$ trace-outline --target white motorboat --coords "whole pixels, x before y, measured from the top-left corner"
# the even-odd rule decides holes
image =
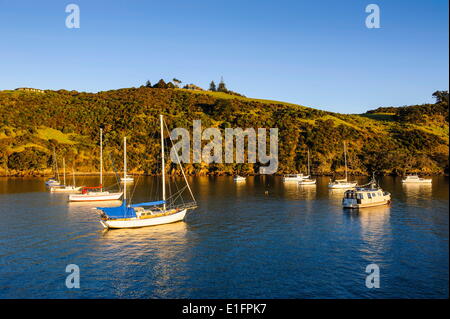
[[[120,179],[122,183],[130,183],[134,182],[134,178],[131,176],[129,175],[125,175],[127,176],[123,177]]]
[[[110,229],[125,228],[137,228],[171,223],[184,220],[187,210],[196,208],[196,202],[188,182],[180,160],[176,152],[177,161],[180,165],[182,174],[186,183],[186,186],[170,197],[171,202],[168,202],[166,198],[165,173],[164,138],[163,130],[164,126],[163,116],[160,114],[161,136],[162,176],[162,200],[128,205],[126,198],[126,182],[124,185],[124,199],[122,205],[117,207],[100,207],[96,209],[100,212],[100,222],[104,228]],[[175,200],[180,197],[187,186],[193,201],[189,203],[184,203],[180,205],[175,205]],[[124,177],[126,177],[126,140],[124,137]],[[171,140],[173,146],[173,141]]]
[[[299,181],[299,185],[315,185],[317,180],[309,178],[310,174],[310,157],[309,148],[308,150],[308,174],[307,178],[305,178]]]
[[[245,182],[246,180],[246,178],[238,175],[236,176],[232,179],[236,182]]]
[[[402,183],[413,183],[430,184],[432,183],[432,179],[429,179],[421,178],[417,175],[409,175],[402,179]]]
[[[356,189],[350,190],[345,191],[343,201],[342,199],[342,204],[344,208],[348,208],[357,209],[366,207],[370,207],[390,204],[391,200],[391,194],[388,192],[382,190],[377,184],[373,178],[369,184],[358,187]]]
[[[344,140],[344,151],[345,171],[345,179],[337,179],[333,181],[331,179],[328,185],[328,188],[335,189],[346,189],[353,188],[357,185],[357,181],[348,181],[347,164],[346,149],[346,145]]]
[[[100,185],[95,187],[82,187],[81,194],[73,194],[69,195],[69,201],[79,202],[96,201],[104,201],[117,200],[121,198],[124,192],[111,192],[103,190],[103,173],[102,175],[103,167],[103,148],[102,129],[100,129]]]
[[[301,174],[287,174],[283,176],[283,182],[298,182],[304,179],[308,179],[309,177],[309,175],[307,176],[304,175],[300,173]]]

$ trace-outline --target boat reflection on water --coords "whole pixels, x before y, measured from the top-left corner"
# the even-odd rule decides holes
[[[88,202],[90,201],[84,202],[68,202],[68,204],[69,208],[76,207],[80,208],[85,207],[89,208],[102,207],[110,207],[119,206],[123,203],[122,202],[121,200],[112,200],[108,201],[96,201]]]
[[[298,198],[302,199],[311,200],[316,199],[317,195],[317,188],[315,184],[310,184],[312,185],[299,185],[299,193],[300,197]]]
[[[348,189],[340,189],[336,188],[338,189],[329,189],[328,191],[329,199],[335,201],[339,201],[339,203],[341,202],[344,196],[345,192]]]
[[[96,249],[100,250],[106,255],[114,255],[116,259],[115,266],[124,273],[134,274],[135,279],[140,278],[145,288],[135,297],[154,298],[167,298],[174,294],[173,285],[180,285],[179,280],[183,281],[188,270],[186,268],[191,259],[190,250],[192,244],[187,241],[187,225],[183,220],[176,223],[147,227],[128,229],[117,229],[103,230]],[[110,284],[116,292],[122,292],[117,297],[134,295],[133,281],[116,280],[112,279]]]
[[[411,183],[402,183],[402,188],[407,198],[431,197],[432,193],[432,185],[431,183],[427,184],[423,183],[422,184],[418,183],[417,184]]]
[[[390,249],[392,238],[392,231],[390,223],[390,215],[391,209],[390,205],[383,205],[385,206],[368,207],[357,210],[348,209],[344,209],[344,213],[352,222],[359,223],[360,235],[360,239],[367,244],[360,247],[359,250],[369,261],[376,263],[384,263],[386,262],[383,257],[388,249]]]

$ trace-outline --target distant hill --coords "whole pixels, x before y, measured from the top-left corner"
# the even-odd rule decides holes
[[[311,150],[312,170],[313,174],[334,174],[343,172],[343,141],[347,141],[349,169],[352,174],[368,174],[373,171],[383,174],[402,174],[406,171],[433,174],[448,173],[449,138],[448,113],[448,102],[399,108],[382,108],[358,115],[339,114],[284,102],[255,99],[219,92],[169,88],[167,89],[142,87],[90,93],[63,90],[36,92],[26,90],[0,91],[0,175],[22,175],[51,174],[51,158],[54,146],[59,160],[64,156],[69,166],[73,164],[78,172],[94,172],[98,170],[98,129],[102,124],[105,134],[105,151],[106,169],[112,170],[111,161],[115,162],[116,169],[121,169],[121,139],[125,134],[128,138],[129,169],[135,173],[153,174],[158,171],[159,157],[158,117],[160,113],[165,114],[169,128],[180,127],[190,128],[194,119],[201,119],[203,127],[279,128],[279,174],[305,171],[307,148]],[[258,171],[258,164],[187,164],[186,169],[189,174],[252,174]],[[174,175],[179,173],[174,166],[171,171]]]

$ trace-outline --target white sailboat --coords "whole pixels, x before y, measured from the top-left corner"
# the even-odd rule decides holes
[[[316,183],[316,179],[313,179],[309,178],[310,174],[310,153],[308,148],[308,174],[308,178],[305,178],[299,181],[299,185],[315,185]]]
[[[298,182],[304,179],[308,179],[309,177],[309,175],[306,176],[300,173],[301,174],[287,174],[283,176],[283,182]]]
[[[346,149],[346,145],[344,140],[344,150],[345,170],[345,179],[337,179],[333,181],[331,181],[328,185],[329,188],[334,189],[345,189],[352,188],[356,187],[357,183],[356,181],[348,181],[347,164]]]
[[[96,187],[82,187],[81,194],[75,194],[69,195],[69,201],[76,202],[99,201],[104,201],[119,200],[122,196],[124,192],[113,192],[105,191],[103,188],[103,139],[102,135],[103,131],[100,128],[100,185]]]
[[[50,188],[50,192],[61,193],[79,193],[82,188],[82,186],[78,186],[78,188],[75,184],[75,176],[72,168],[73,180],[73,185],[66,185],[66,175],[65,164],[65,160],[63,157],[63,182],[65,182],[61,185],[55,186],[51,186]]]
[[[59,176],[57,167],[56,154],[55,148],[53,148],[53,163],[54,177],[49,178],[45,183],[47,187],[58,186],[60,186],[61,185],[59,181]]]
[[[177,153],[175,153],[188,189],[194,202],[180,205],[167,205],[165,181],[165,168],[164,145],[163,131],[164,123],[163,116],[160,114],[161,136],[162,175],[162,200],[151,202],[147,202],[130,205],[127,205],[126,196],[126,182],[124,185],[124,199],[122,205],[117,207],[105,207],[97,208],[100,212],[100,222],[104,228],[110,229],[125,228],[137,228],[171,223],[181,221],[184,219],[188,209],[192,209],[196,207],[196,202],[188,182],[183,168]],[[124,138],[124,177],[126,177],[126,138]]]

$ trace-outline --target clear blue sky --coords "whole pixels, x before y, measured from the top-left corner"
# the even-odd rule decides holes
[[[153,83],[162,78],[170,81],[173,77],[207,88],[211,80],[219,81],[222,75],[228,88],[252,97],[280,100],[343,113],[358,113],[381,106],[399,106],[433,101],[431,94],[436,90],[448,90],[449,81],[448,0],[414,1],[393,0],[383,1],[369,0],[285,1],[242,0],[100,1],[0,1],[0,90],[21,87],[77,90],[90,92],[143,85],[148,78]],[[367,29],[365,25],[365,6],[371,3],[379,4],[381,11],[381,29]],[[78,4],[81,12],[81,29],[69,29],[65,27],[65,6],[70,3]]]

